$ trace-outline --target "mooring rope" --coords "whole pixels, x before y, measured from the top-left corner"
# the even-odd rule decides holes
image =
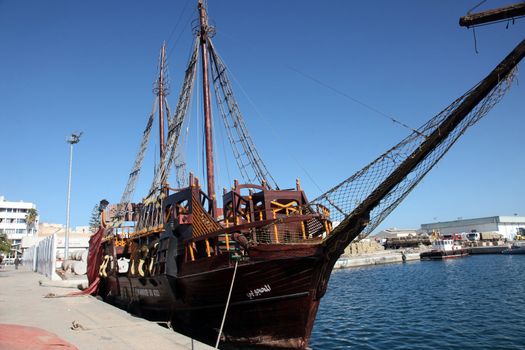
[[[233,275],[231,284],[228,296],[227,301],[224,312],[218,336],[215,347],[215,349],[218,349],[218,347],[220,340],[228,309],[232,291],[235,279],[238,264],[238,260],[236,260]]]

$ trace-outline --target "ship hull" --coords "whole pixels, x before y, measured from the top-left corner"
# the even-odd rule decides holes
[[[512,255],[519,254],[525,254],[525,247],[523,246],[519,246],[521,247],[513,247],[502,251],[503,254],[508,254]]]
[[[180,276],[163,275],[146,277],[110,276],[103,283],[99,292],[106,300],[139,316],[158,322],[170,321],[172,328],[176,331],[215,346],[225,309],[230,288],[233,284],[232,292],[221,337],[221,348],[266,348],[305,349],[308,343],[320,300],[318,296],[323,264],[319,246],[300,247],[293,249],[285,246],[286,250],[267,248],[262,251],[254,251],[254,260],[238,262],[237,271],[233,262],[221,267],[202,272],[191,272],[191,270],[203,271],[197,262],[192,266],[187,266],[187,272],[182,271]]]
[[[420,254],[420,259],[423,260],[441,260],[457,258],[465,257],[469,255],[469,251],[466,249],[460,249],[462,250],[450,251],[435,251],[425,252]]]

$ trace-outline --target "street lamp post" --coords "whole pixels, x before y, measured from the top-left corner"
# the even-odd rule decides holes
[[[67,260],[69,255],[69,240],[70,218],[70,199],[71,185],[72,171],[73,149],[73,145],[79,142],[82,132],[76,134],[71,134],[69,138],[65,141],[70,144],[70,157],[69,168],[68,189],[67,200],[66,223],[65,242],[64,253],[64,260]]]

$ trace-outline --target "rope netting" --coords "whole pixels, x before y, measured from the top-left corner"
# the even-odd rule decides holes
[[[385,153],[356,173],[311,202],[315,204],[321,204],[330,210],[330,217],[333,222],[334,228],[341,222],[352,214],[365,200],[369,201],[376,191],[382,186],[398,167],[416,152],[427,139],[429,135],[439,130],[440,126],[481,83],[474,87],[438,114]],[[358,237],[363,238],[370,234],[410,192],[435,165],[466,130],[482,118],[503,96],[510,87],[514,77],[514,70],[505,79],[501,79],[486,97],[481,100],[447,137],[443,140],[417,165],[380,199],[376,202],[371,201],[374,205],[370,212],[370,222]]]

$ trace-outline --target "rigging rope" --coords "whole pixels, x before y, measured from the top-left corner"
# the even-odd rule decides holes
[[[288,65],[286,65],[287,68],[294,71],[307,78],[326,88],[327,88],[348,99],[382,116],[403,127],[411,131],[412,132],[419,133],[419,131],[398,120],[387,114],[382,112],[379,110],[341,91],[323,82],[318,79],[299,70],[298,69]],[[424,134],[420,134],[420,136],[425,136]]]
[[[125,189],[117,206],[117,213],[115,217],[116,222],[123,218],[126,213],[128,205],[131,201],[135,189],[136,183],[139,177],[145,153],[148,145],[152,127],[158,103],[158,95],[154,102],[152,112],[151,112],[145,129],[143,133],[143,137],[131,171]]]
[[[224,162],[226,169],[227,172],[228,188],[232,188],[232,178],[230,174],[229,163],[227,154],[226,149],[225,141],[225,137],[221,137]],[[221,132],[221,136],[223,136],[222,131]]]
[[[232,279],[225,308],[221,324],[219,331],[218,336],[215,347],[215,349],[218,349],[218,347],[222,333],[227,313],[229,306],[230,301],[233,288],[235,280],[237,268],[238,266],[238,260],[236,260],[233,274]]]
[[[228,77],[228,70],[218,55],[211,40],[209,39],[209,49],[211,61],[213,82],[216,96],[217,103],[237,164],[244,181],[253,183],[258,182],[260,183],[265,182],[271,187],[278,189],[278,186],[259,154],[249,133],[237,102],[235,99],[230,81]]]
[[[259,110],[254,102],[243,87],[239,80],[235,76],[230,70],[229,72],[235,82],[239,87],[241,91],[245,97],[251,105],[256,115],[265,123],[267,127],[273,135],[275,140],[282,140],[287,139],[283,135],[279,133],[277,129],[267,120]],[[292,152],[287,152],[286,155],[291,157],[292,159],[305,174],[308,178],[321,193],[323,190],[315,180],[306,168]]]
[[[467,14],[471,14],[472,12],[473,11],[487,1],[488,0],[482,0],[482,1],[469,10],[468,9]]]
[[[176,24],[170,33],[166,42],[169,43],[173,35],[181,22],[183,16],[191,0],[187,0],[183,8],[177,21],[176,20]]]
[[[473,29],[473,37],[474,43],[475,53],[478,54],[479,54],[478,48],[477,45],[477,39],[476,34],[475,27],[471,28]]]
[[[179,42],[179,40],[184,33],[184,28],[187,28],[190,23],[194,17],[193,17],[197,10],[195,7],[194,10],[191,11],[186,22],[183,26],[182,29],[177,37],[174,41],[175,42]],[[172,54],[173,50],[175,49],[175,45],[173,45],[173,46],[169,52],[168,51],[168,56]]]

